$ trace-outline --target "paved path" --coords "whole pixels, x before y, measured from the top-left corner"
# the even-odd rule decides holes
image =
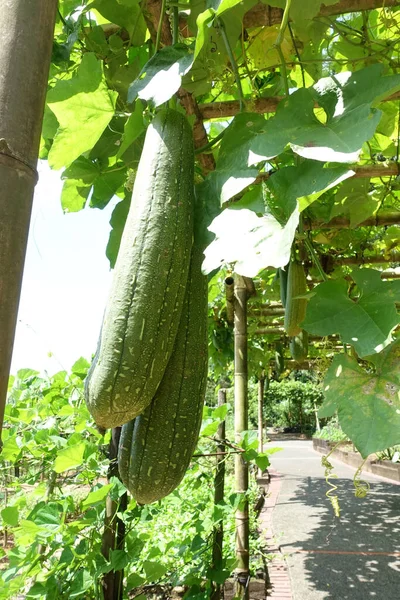
[[[367,473],[361,477],[370,481],[371,490],[365,499],[355,499],[352,480],[356,471],[332,459],[338,477],[334,482],[338,487],[337,493],[341,509],[341,519],[334,518],[330,503],[325,494],[328,488],[324,478],[320,454],[314,451],[310,441],[293,440],[269,442],[268,447],[280,446],[284,450],[272,456],[272,465],[276,473],[273,482],[276,502],[272,512],[272,523],[275,540],[286,558],[293,596],[294,600],[400,600],[400,486]]]

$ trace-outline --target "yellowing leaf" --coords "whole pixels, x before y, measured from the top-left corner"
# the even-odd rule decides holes
[[[261,70],[280,63],[280,59],[277,51],[274,46],[279,32],[279,26],[272,26],[260,28],[253,30],[249,34],[249,45],[247,51],[247,55],[252,61],[255,68]],[[289,33],[285,33],[281,46],[285,60],[290,60],[293,50]]]

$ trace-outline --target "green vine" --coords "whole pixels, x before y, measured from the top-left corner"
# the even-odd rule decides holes
[[[286,97],[289,96],[289,80],[286,66],[286,62],[283,53],[282,48],[282,44],[284,37],[285,30],[288,25],[289,19],[289,13],[291,5],[291,0],[286,0],[286,3],[278,35],[274,45],[279,57],[282,77]]]
[[[162,28],[163,21],[166,10],[166,0],[162,0],[162,4],[161,5],[159,21],[157,31],[155,44],[154,55],[157,53],[160,47]]]
[[[226,130],[224,129],[215,137],[202,147],[195,150],[195,154],[200,154],[205,152],[212,148],[215,145],[220,141],[221,141],[224,135]]]
[[[355,490],[354,493],[357,498],[362,498],[366,497],[370,489],[370,484],[366,481],[361,479],[361,473],[367,459],[365,459],[358,468],[354,476],[353,481]]]
[[[338,495],[333,493],[338,489],[331,481],[331,479],[336,479],[338,478],[337,474],[333,474],[332,472],[334,468],[330,461],[328,460],[331,455],[334,451],[341,443],[340,440],[330,451],[327,455],[322,456],[321,463],[325,470],[324,473],[326,483],[330,486],[330,489],[326,491],[326,496],[329,500],[332,506],[334,513],[337,518],[340,518],[340,507]]]
[[[216,24],[220,31],[226,50],[229,60],[231,64],[237,87],[238,92],[239,104],[239,108],[240,112],[243,112],[245,107],[245,101],[242,87],[238,65],[229,41],[228,37],[226,33],[225,26],[223,21],[220,17],[216,20]]]

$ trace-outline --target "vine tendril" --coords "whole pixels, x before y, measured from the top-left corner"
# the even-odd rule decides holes
[[[354,493],[357,498],[362,498],[366,497],[370,489],[370,483],[365,480],[361,480],[361,473],[365,463],[367,459],[365,459],[358,468],[355,474],[353,479],[354,489]]]

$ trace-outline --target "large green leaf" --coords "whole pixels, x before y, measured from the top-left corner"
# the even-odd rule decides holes
[[[371,269],[355,269],[352,273],[352,277],[357,286],[360,296],[356,299],[350,298],[348,294],[348,283],[343,279],[332,280],[321,284],[315,288],[314,293],[308,304],[306,317],[301,326],[311,334],[324,336],[334,334],[340,334],[344,342],[353,345],[359,356],[363,357],[382,350],[391,340],[390,335],[392,330],[400,321],[395,307],[396,289],[390,282],[382,281],[379,271]]]
[[[108,89],[103,73],[102,64],[91,52],[83,55],[82,61],[75,76],[66,81],[58,81],[54,88],[48,92],[48,106],[55,114],[59,123],[59,127],[48,157],[49,163],[52,168],[57,169],[69,165],[84,152],[91,150],[114,115],[117,94]]]
[[[93,193],[90,200],[90,206],[96,208],[103,209],[116,194],[121,195],[123,194],[123,185],[126,179],[127,172],[125,168],[120,168],[116,169],[112,168],[110,170],[103,173],[95,180],[93,187]]]
[[[1,511],[1,515],[3,522],[5,525],[16,526],[18,525],[19,517],[19,512],[18,507],[14,506],[10,506],[3,508]]]
[[[314,99],[311,89],[302,88],[295,92],[278,105],[275,117],[269,120],[265,132],[257,137],[251,148],[257,157],[264,154],[270,158],[281,152],[288,143],[296,153],[304,157],[325,162],[331,161],[338,162],[351,162],[357,160],[359,151],[365,141],[372,137],[379,122],[380,116],[379,111],[371,112],[370,106],[362,105],[349,112],[344,112],[323,123],[318,120],[314,112]]]
[[[82,504],[82,508],[86,508],[95,504],[99,502],[103,502],[106,497],[113,486],[113,484],[109,483],[89,493],[87,497],[83,500]]]
[[[126,193],[124,199],[115,206],[110,221],[111,229],[106,251],[106,255],[110,263],[110,267],[114,268],[118,253],[125,224],[129,210],[131,199],[131,194]]]
[[[379,354],[367,359],[375,365],[375,373],[367,372],[359,366],[356,360],[348,355],[343,354],[335,356],[325,378],[324,383],[325,394],[327,403],[337,408],[340,424],[345,434],[349,436],[363,457],[394,445],[400,444],[400,340],[396,340]]]
[[[119,25],[128,31],[133,45],[138,46],[144,43],[147,29],[142,11],[140,5],[140,0],[97,0],[90,4],[90,8],[94,8],[106,19],[110,22]]]
[[[221,205],[223,204],[233,197],[238,194],[252,183],[254,182],[258,174],[258,170],[253,168],[251,169],[236,170],[234,171],[217,169],[209,174],[207,177],[214,192],[218,198]]]
[[[267,187],[273,196],[274,204],[281,211],[283,220],[286,220],[296,207],[297,200],[299,202],[299,209],[303,210],[313,202],[325,191],[335,186],[345,179],[352,176],[354,172],[350,170],[345,166],[327,167],[322,163],[318,161],[306,160],[298,166],[291,166],[283,168],[273,174],[267,182]]]
[[[335,196],[334,204],[331,211],[330,218],[343,214],[349,217],[350,221],[350,227],[355,227],[377,212],[380,207],[386,189],[378,190],[374,189],[370,190],[369,179],[353,179],[342,184]]]
[[[299,217],[297,208],[293,213],[284,227],[270,214],[259,218],[254,211],[246,209],[236,210],[226,209],[214,219],[209,228],[216,235],[216,239],[207,247],[203,264],[203,272],[209,273],[227,263],[235,263],[234,269],[239,274],[250,277],[254,277],[263,269],[267,267],[283,267],[289,262],[291,249]]]
[[[86,446],[85,442],[81,442],[67,447],[60,450],[57,455],[54,465],[54,470],[57,474],[80,466],[82,465],[84,453]]]
[[[400,76],[384,77],[378,64],[355,73],[341,73],[333,78],[323,78],[312,88],[302,88],[296,91],[278,105],[275,116],[266,121],[262,116],[251,113],[240,114],[234,118],[227,131],[222,142],[218,164],[222,168],[247,167],[272,158],[281,153],[289,143],[296,153],[306,158],[324,162],[349,162],[356,161],[363,144],[373,136],[382,113],[372,107],[380,98],[400,89]],[[325,122],[319,120],[314,112],[316,100],[326,112]]]
[[[117,158],[120,158],[133,143],[145,130],[145,125],[143,117],[143,110],[141,102],[136,102],[135,105],[134,110],[125,124],[124,131],[119,149],[117,154]]]
[[[82,569],[75,573],[69,589],[69,597],[72,598],[84,597],[85,591],[89,589],[93,585],[94,581],[92,576],[89,571],[85,569]]]
[[[383,99],[388,97],[400,89],[400,75],[383,76],[385,66],[381,63],[376,63],[365,68],[354,72],[347,71],[339,73],[334,76],[320,79],[314,86],[315,93],[315,98],[318,102],[329,113],[334,108],[333,114],[338,116],[345,112],[349,112],[362,106],[374,106]]]
[[[197,58],[203,48],[207,38],[207,31],[209,26],[212,22],[215,16],[215,11],[209,8],[198,15],[196,23],[198,30],[196,38],[195,48],[194,53],[194,60]]]
[[[146,579],[149,581],[156,581],[165,575],[168,569],[165,565],[155,561],[145,560],[143,563],[144,570],[146,575]]]
[[[83,156],[79,156],[63,173],[62,178],[64,181],[61,197],[61,204],[64,212],[76,212],[82,210],[86,204],[93,183],[99,175],[100,171],[97,165]]]
[[[262,115],[255,113],[240,113],[234,118],[229,126],[225,131],[220,147],[217,164],[217,168],[229,171],[242,170],[264,160],[268,154],[264,152],[258,157],[254,158],[252,151],[252,145],[260,133],[264,132],[267,125],[267,121]],[[276,154],[279,153],[282,146],[278,146]],[[276,156],[273,149],[271,156]]]
[[[143,68],[138,78],[133,82],[128,91],[128,101],[133,102],[137,97],[150,102],[156,107],[168,101],[181,86],[182,76],[186,74],[190,69],[193,63],[194,55],[188,51],[187,47],[182,45],[164,47],[151,58]]]

